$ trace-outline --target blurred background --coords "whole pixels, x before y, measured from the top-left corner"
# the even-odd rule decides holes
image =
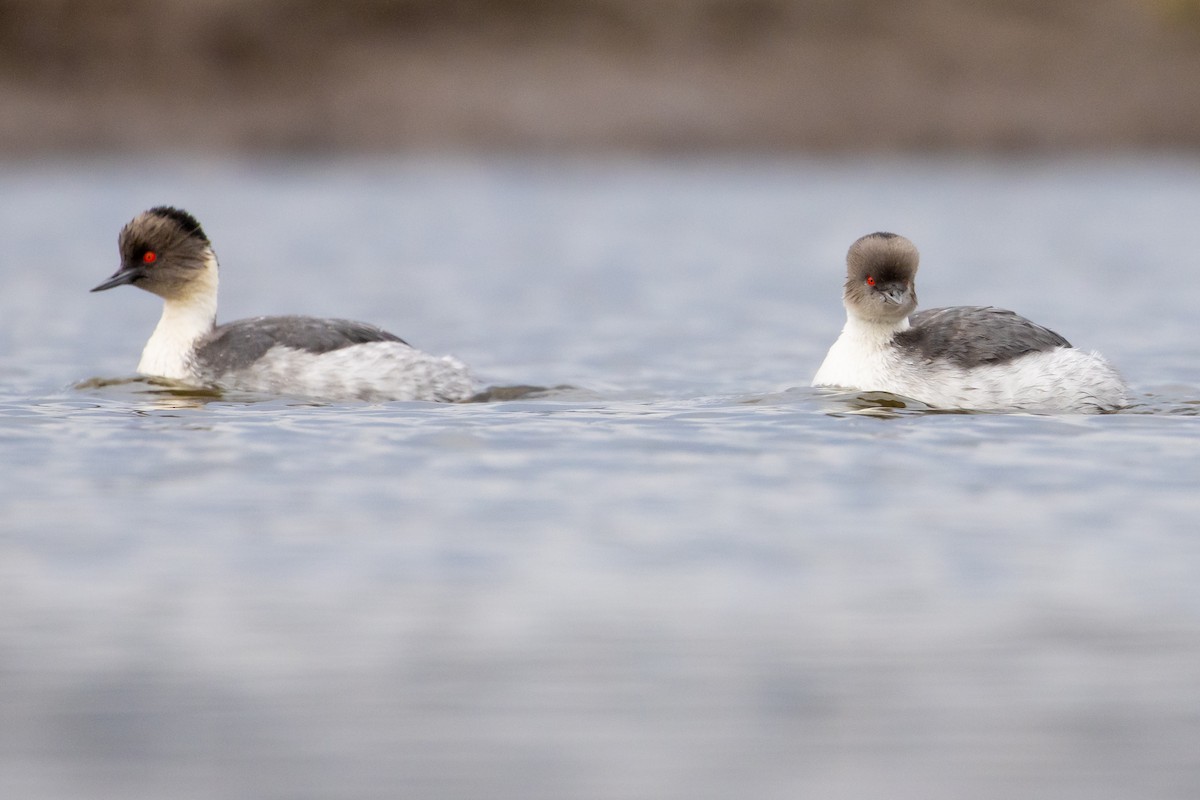
[[[1193,280],[1200,201],[1200,0],[0,0],[0,797],[25,800],[588,799],[1193,800],[1200,785],[1200,345]],[[117,268],[116,234],[136,212],[166,202],[196,213],[221,257],[221,320],[287,312],[376,322],[429,353],[458,355],[486,383],[579,387],[522,402],[324,406],[295,399],[183,396],[131,377],[162,303],[136,288],[87,292]],[[994,304],[1013,309],[1110,358],[1131,381],[1137,405],[1104,417],[921,413],[807,388],[845,316],[840,301],[846,247],[872,229],[904,232],[922,249],[922,305]]]
[[[0,150],[6,153],[173,150],[327,152],[411,149],[711,151],[721,149],[805,152],[1190,148],[1200,144],[1200,2],[1194,0],[516,0],[0,0]]]

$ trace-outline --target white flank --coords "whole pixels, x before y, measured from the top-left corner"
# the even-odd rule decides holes
[[[397,342],[370,342],[320,354],[277,346],[246,368],[214,376],[214,382],[227,387],[243,390],[296,395],[335,400],[383,401],[387,400],[464,401],[476,393],[476,387],[465,365],[453,358],[432,356]]]

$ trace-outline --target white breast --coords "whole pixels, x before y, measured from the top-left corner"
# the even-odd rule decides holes
[[[145,346],[137,369],[139,373],[181,380],[194,379],[196,375],[192,361],[192,355],[195,343],[212,329],[215,317],[215,303],[210,305],[167,301],[164,305],[163,313],[153,333]]]
[[[812,382],[812,386],[827,386],[888,391],[881,386],[892,382],[902,367],[897,352],[891,342],[896,333],[909,327],[907,319],[900,325],[882,324],[870,324],[851,316],[818,370]]]
[[[195,380],[198,376],[192,358],[196,342],[214,328],[217,310],[218,268],[215,257],[210,251],[202,271],[193,277],[186,290],[164,301],[163,312],[156,327],[144,348],[137,370],[141,374],[181,380]]]

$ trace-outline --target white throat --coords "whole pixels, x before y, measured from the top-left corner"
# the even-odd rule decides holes
[[[192,355],[197,340],[212,330],[215,324],[217,308],[218,268],[215,256],[210,251],[203,269],[178,296],[164,300],[163,313],[144,349],[137,370],[141,374],[184,380],[192,376]]]

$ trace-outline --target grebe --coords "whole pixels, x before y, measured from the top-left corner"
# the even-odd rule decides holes
[[[1010,311],[992,307],[952,307],[915,312],[917,301],[914,282],[919,260],[918,250],[906,237],[880,232],[859,238],[849,249],[843,302],[848,314],[846,324],[814,377],[812,385],[894,393],[935,407],[975,410],[1020,410],[1038,412],[1099,412],[1113,410],[1128,404],[1128,387],[1103,356],[1075,349],[1065,338]]]
[[[216,326],[218,262],[210,242],[195,217],[179,209],[160,205],[137,216],[122,229],[118,238],[122,266],[93,292],[131,283],[164,299],[163,315],[142,352],[138,373],[233,390],[297,395],[326,400],[395,400],[462,401],[471,398],[477,389],[465,365],[451,357],[434,357],[418,351],[397,336],[372,325],[352,321],[295,316],[257,317]]]

